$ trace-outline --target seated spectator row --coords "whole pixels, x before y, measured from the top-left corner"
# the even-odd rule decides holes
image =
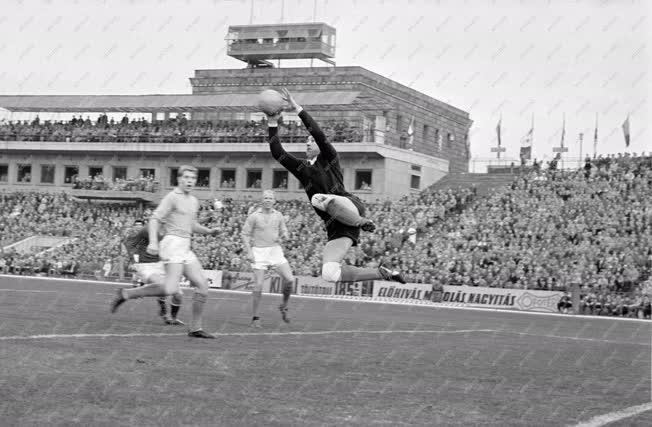
[[[11,122],[0,124],[0,141],[42,141],[65,142],[115,142],[138,143],[258,143],[266,141],[267,129],[264,121],[233,121],[203,122],[173,119],[151,123],[143,119],[136,121],[124,121],[117,123],[100,120],[94,123],[89,120],[74,119],[68,122],[47,122],[41,123],[39,119],[32,122]],[[358,142],[362,140],[362,132],[356,127],[346,122],[326,121],[320,124],[324,132],[332,142]],[[281,135],[283,143],[303,142],[308,133],[303,125],[291,121],[281,124]]]
[[[79,176],[73,176],[73,189],[93,190],[128,191],[132,191],[157,192],[159,187],[159,182],[154,180],[152,177],[146,177],[134,178],[125,180],[121,179],[111,179],[102,175],[96,175],[93,177],[80,178]]]

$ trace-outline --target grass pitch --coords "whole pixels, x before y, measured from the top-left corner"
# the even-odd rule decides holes
[[[297,298],[291,301],[292,324],[284,325],[276,308],[281,296],[262,297],[262,330],[249,330],[250,296],[227,292],[212,292],[205,313],[205,329],[218,334],[216,341],[187,338],[185,327],[165,326],[158,317],[155,299],[129,301],[113,316],[107,310],[117,285],[0,276],[0,412],[2,425],[183,426],[462,425],[572,425],[596,416],[650,401],[651,357],[650,336],[652,323],[534,315]],[[650,411],[612,425],[652,425]],[[190,294],[188,290],[180,318],[190,320]]]

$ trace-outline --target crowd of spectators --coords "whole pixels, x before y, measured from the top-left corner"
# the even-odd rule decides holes
[[[144,119],[132,120],[125,116],[119,123],[102,114],[95,122],[81,117],[66,121],[41,121],[38,117],[31,121],[6,122],[0,124],[0,141],[36,141],[73,142],[174,143],[244,143],[265,142],[267,135],[267,127],[264,121],[220,120],[216,122],[188,120],[183,115],[162,121],[149,122]],[[362,130],[353,124],[343,121],[327,120],[320,123],[324,132],[332,142],[362,142]],[[308,134],[304,126],[293,121],[280,121],[282,142],[302,142]]]
[[[0,235],[12,237],[4,240],[4,244],[14,243],[33,235],[62,236],[75,239],[70,243],[47,252],[20,254],[10,251],[1,253],[5,271],[16,273],[35,272],[46,274],[53,270],[63,272],[72,270],[72,274],[95,274],[107,259],[112,259],[117,267],[120,254],[120,236],[126,225],[131,223],[138,214],[137,209],[131,205],[99,203],[77,200],[67,193],[45,193],[15,192],[13,193],[0,193]]]
[[[100,174],[92,177],[81,178],[78,176],[73,176],[73,189],[115,191],[132,191],[157,192],[159,188],[159,182],[155,180],[152,176],[126,179],[111,179]]]
[[[428,189],[392,202],[379,200],[368,205],[368,214],[377,224],[376,233],[362,233],[360,243],[345,258],[347,264],[375,267],[381,260],[405,272],[409,282],[548,290],[569,290],[581,285],[582,302],[580,310],[600,314],[631,315],[648,302],[652,283],[652,156],[625,156],[610,158],[587,159],[585,166],[575,171],[534,170],[518,175],[510,186],[497,189],[488,195],[479,197],[472,189]],[[98,274],[106,264],[118,266],[119,242],[125,228],[138,214],[134,208],[122,205],[79,202],[65,194],[12,193],[2,195],[0,214],[0,233],[16,241],[29,235],[46,234],[76,237],[75,243],[18,262],[37,265],[43,271],[60,262],[63,268],[75,261],[79,273]],[[250,268],[242,252],[240,229],[253,202],[224,199],[217,210],[212,202],[204,201],[201,216],[208,226],[221,228],[220,237],[195,236],[193,246],[205,268],[238,271]],[[321,271],[321,251],[325,242],[325,234],[307,199],[277,202],[277,208],[286,216],[290,237],[284,244],[287,257],[297,275],[319,276]]]

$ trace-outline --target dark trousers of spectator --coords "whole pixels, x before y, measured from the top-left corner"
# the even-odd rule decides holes
[[[590,314],[594,314],[594,304],[592,303],[582,303],[580,306],[580,314]]]
[[[614,309],[613,313],[615,316],[619,316],[626,317],[628,313],[628,308],[625,306],[619,306]]]
[[[558,311],[562,313],[566,313],[572,310],[572,303],[559,302],[557,305]]]

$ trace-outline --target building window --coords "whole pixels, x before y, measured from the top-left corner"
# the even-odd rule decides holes
[[[417,175],[411,175],[411,177],[410,188],[413,189],[419,190],[420,188],[420,179],[421,177]]]
[[[371,190],[372,180],[372,170],[357,170],[355,173],[355,189],[358,190],[368,191]]]
[[[418,172],[421,172],[421,166],[417,165],[411,165],[411,170]]]
[[[154,179],[155,177],[155,169],[149,168],[141,168],[140,171],[140,176],[143,178],[150,178]]]
[[[424,124],[423,127],[423,139],[424,141],[428,141],[430,134],[429,136],[430,131],[430,127],[428,125]]]
[[[199,187],[208,188],[210,185],[210,169],[204,169],[206,168],[202,169],[198,169],[197,181],[196,186]]]
[[[247,176],[246,187],[253,189],[258,189],[262,187],[262,170],[256,169],[258,170],[247,170]]]
[[[236,188],[236,169],[221,169],[220,188]]]
[[[279,189],[284,190],[288,188],[288,171],[284,170],[273,170],[273,189]]]
[[[31,181],[31,165],[27,164],[20,164],[18,165],[17,174],[17,182],[22,183],[30,183]]]
[[[400,133],[401,129],[402,116],[401,115],[397,115],[396,120],[396,132],[399,133]]]
[[[41,165],[41,180],[40,178],[41,183],[52,184],[54,183],[55,173],[55,165]]]
[[[0,165],[0,182],[8,182],[8,165]]]
[[[113,180],[126,180],[127,174],[127,168],[125,167],[120,167],[114,166],[113,169]]]
[[[92,179],[93,178],[97,176],[102,176],[103,174],[103,167],[99,166],[93,166],[89,167],[89,175]]]
[[[434,138],[435,145],[437,146],[440,151],[442,147],[441,141],[442,142],[440,138],[441,138],[441,136],[440,129],[435,129]]]
[[[176,187],[178,183],[177,180],[177,178],[178,168],[170,168],[169,185],[173,187]]]
[[[74,178],[79,176],[79,167],[77,166],[66,166],[64,170],[64,184],[71,184],[74,182]]]

